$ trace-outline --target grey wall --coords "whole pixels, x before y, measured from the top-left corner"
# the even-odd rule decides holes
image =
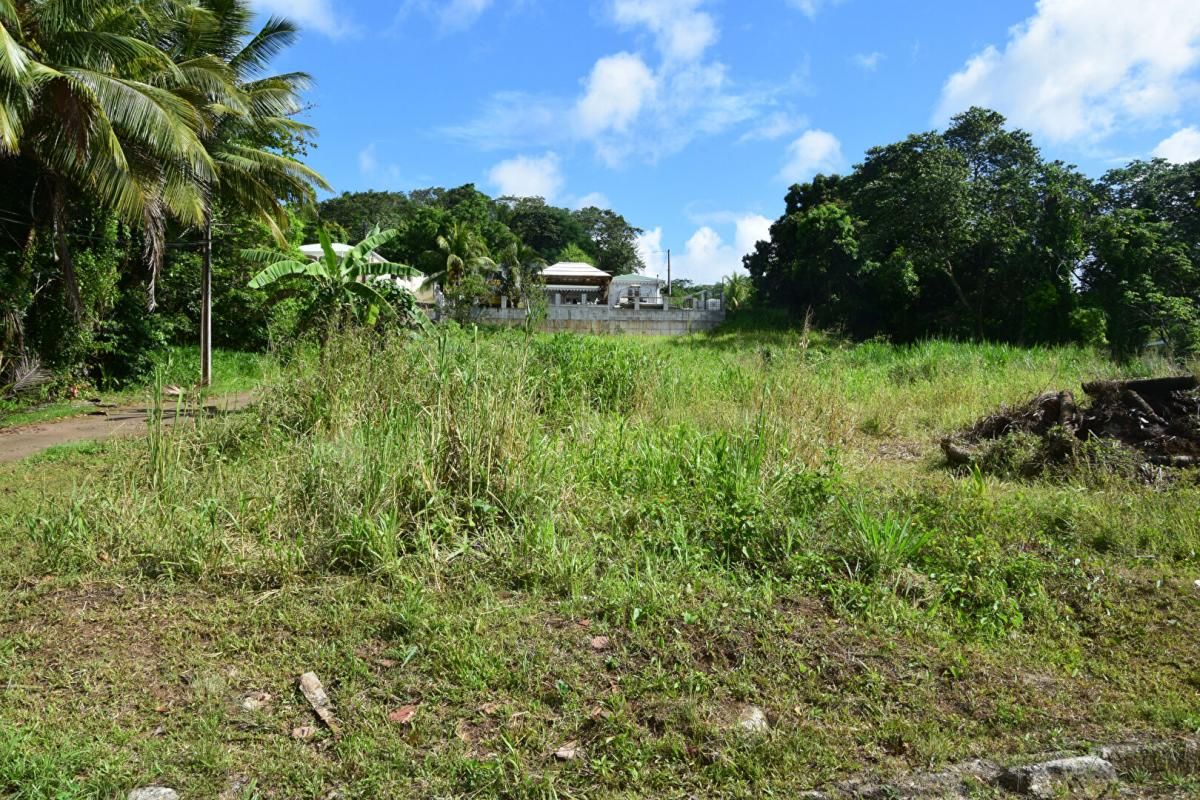
[[[603,334],[624,334],[669,336],[711,330],[725,320],[725,311],[681,309],[660,310],[652,309],[618,309],[605,306],[552,306],[547,308],[547,316],[539,325],[539,330],[550,332],[569,332]],[[525,324],[527,310],[516,308],[486,308],[479,311],[478,323],[485,325],[518,326]]]

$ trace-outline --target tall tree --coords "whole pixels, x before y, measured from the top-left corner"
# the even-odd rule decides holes
[[[187,98],[202,85],[212,93],[224,92],[221,71],[208,63],[179,68],[157,45],[158,37],[178,23],[183,8],[176,3],[136,4],[109,2],[39,2],[35,0],[0,0],[0,156],[9,156],[3,168],[8,175],[20,171],[20,160],[32,164],[40,178],[31,185],[27,208],[33,209],[35,228],[44,224],[52,231],[68,303],[77,317],[83,311],[69,234],[69,199],[76,195],[86,196],[146,233],[148,259],[156,265],[162,253],[164,219],[170,216],[192,224],[202,223],[205,214],[204,187],[216,180],[216,168],[201,140],[202,114]]]
[[[500,198],[497,202],[507,209],[505,220],[512,232],[544,258],[551,258],[570,244],[585,241],[586,237],[580,221],[569,210],[549,205],[543,198]]]
[[[572,215],[582,228],[587,240],[582,247],[594,256],[597,267],[613,275],[627,274],[643,270],[645,266],[637,251],[637,237],[643,231],[629,224],[624,217],[610,210],[588,207],[577,211]]]

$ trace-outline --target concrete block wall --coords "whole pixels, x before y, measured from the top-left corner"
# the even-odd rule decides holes
[[[545,319],[539,324],[539,330],[550,332],[574,332],[578,333],[674,336],[711,330],[725,320],[724,310],[674,309],[623,309],[604,306],[580,306],[549,306]],[[487,308],[480,311],[477,322],[484,325],[519,326],[525,323],[527,310],[518,308]]]

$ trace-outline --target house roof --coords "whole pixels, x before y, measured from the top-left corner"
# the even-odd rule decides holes
[[[617,275],[613,279],[613,283],[624,283],[644,285],[652,284],[661,285],[667,283],[659,277],[635,274]]]
[[[542,276],[546,279],[565,279],[563,278],[606,280],[610,278],[609,274],[591,265],[580,262],[559,262],[542,270]]]
[[[600,286],[591,285],[547,284],[544,290],[552,292],[572,292],[589,293],[602,291]]]

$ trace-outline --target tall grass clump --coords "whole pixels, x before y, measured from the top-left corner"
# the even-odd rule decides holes
[[[851,572],[870,579],[891,577],[901,568],[914,564],[924,551],[930,540],[929,534],[917,528],[911,518],[892,511],[874,512],[860,501],[856,503],[843,503],[842,508],[848,527],[844,556]]]

